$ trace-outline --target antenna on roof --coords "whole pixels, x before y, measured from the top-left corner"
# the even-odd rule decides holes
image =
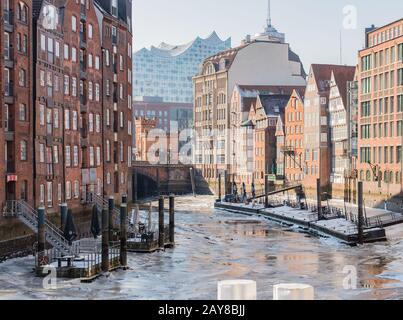
[[[271,2],[272,1],[268,0],[268,12],[267,21],[267,25],[270,26],[272,25],[271,20]]]

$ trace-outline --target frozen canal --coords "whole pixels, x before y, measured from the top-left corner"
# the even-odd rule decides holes
[[[128,260],[132,270],[114,272],[108,277],[102,277],[90,284],[80,284],[75,281],[59,280],[57,290],[45,290],[42,286],[42,279],[35,278],[32,273],[33,257],[17,259],[0,264],[0,299],[216,299],[217,281],[229,279],[249,279],[257,281],[258,299],[272,299],[272,285],[287,282],[305,283],[314,286],[317,299],[403,299],[403,240],[403,226],[394,227],[389,234],[391,240],[387,243],[366,245],[358,248],[351,248],[330,239],[318,239],[304,234],[283,229],[278,225],[258,217],[247,217],[219,211],[213,212],[213,197],[189,197],[176,200],[177,218],[176,248],[149,255],[129,254]],[[343,268],[354,265],[358,271],[357,290],[344,290],[343,280],[347,275],[343,273]]]

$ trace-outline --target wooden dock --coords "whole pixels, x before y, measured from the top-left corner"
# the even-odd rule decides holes
[[[250,215],[260,215],[265,217],[280,224],[295,225],[314,235],[333,237],[341,241],[350,245],[356,245],[359,240],[359,235],[357,225],[352,222],[342,218],[326,220],[319,220],[317,213],[304,210],[296,209],[284,206],[275,208],[265,208],[262,205],[254,207],[251,205],[217,202],[215,202],[215,208],[235,213]],[[380,227],[373,227],[375,228],[364,229],[363,238],[363,242],[366,243],[381,241],[386,241],[386,234],[384,229]]]

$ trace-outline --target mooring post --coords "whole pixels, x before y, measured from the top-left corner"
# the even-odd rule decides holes
[[[321,185],[321,180],[319,179],[317,179],[317,201],[318,215],[318,219],[321,220],[322,218],[322,202]]]
[[[268,181],[268,175],[265,175],[265,208],[268,208],[269,207],[268,194],[269,190]]]
[[[46,240],[45,235],[45,208],[44,206],[40,206],[38,209],[38,254],[40,254],[39,256],[44,253],[45,249],[45,244]]]
[[[163,196],[160,196],[159,201],[159,209],[158,207],[159,213],[159,239],[158,237],[159,242],[159,246],[160,248],[164,248],[165,244],[164,233],[164,200]]]
[[[218,202],[221,202],[222,200],[222,195],[221,182],[222,178],[221,180],[221,174],[219,174],[218,177]]]
[[[113,235],[114,224],[113,217],[113,213],[115,204],[114,203],[114,197],[112,196],[110,196],[108,200],[108,227],[109,237],[109,241],[112,241]]]
[[[102,271],[104,272],[108,272],[109,270],[109,218],[108,209],[104,207],[102,211],[102,264]]]
[[[360,180],[358,183],[358,242],[359,244],[363,244],[363,184]]]
[[[171,246],[173,246],[175,241],[174,239],[175,227],[175,213],[174,202],[175,200],[174,195],[170,195],[169,200],[169,241]]]
[[[148,232],[151,232],[152,224],[152,203],[150,202],[148,213]]]
[[[127,268],[127,205],[126,203],[122,203],[120,207],[120,261],[121,265],[123,268]]]
[[[60,208],[61,224],[61,231],[64,232],[66,220],[67,218],[67,213],[68,207],[66,203],[62,203],[61,205],[60,203]]]

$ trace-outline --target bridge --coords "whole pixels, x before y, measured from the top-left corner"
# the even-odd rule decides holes
[[[160,194],[165,195],[172,193],[177,194],[193,193],[191,173],[192,165],[172,164],[157,165],[142,161],[135,161],[130,169],[129,176],[131,183],[131,195],[131,200],[136,201],[139,199],[155,196]]]

